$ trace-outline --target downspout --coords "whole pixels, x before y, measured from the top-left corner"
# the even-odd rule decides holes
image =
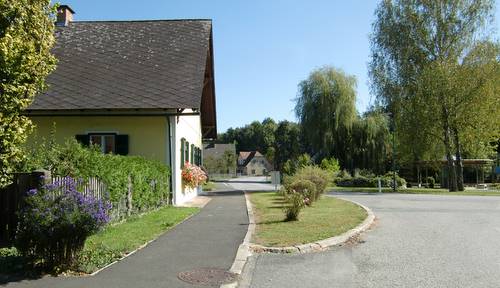
[[[174,142],[172,134],[172,129],[171,125],[170,116],[166,116],[168,128],[169,152],[168,150],[169,156],[170,172],[171,174],[169,178],[169,191],[170,195],[168,202],[168,204],[172,205],[173,203],[174,190],[172,178],[176,176],[174,175],[175,171],[174,169],[175,159],[172,158],[172,151]]]

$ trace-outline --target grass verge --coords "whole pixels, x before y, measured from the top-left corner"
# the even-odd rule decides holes
[[[295,245],[308,243],[339,235],[353,228],[362,222],[366,218],[367,214],[365,210],[357,205],[351,202],[331,197],[323,197],[310,207],[306,207],[301,211],[298,221],[284,221],[283,205],[286,205],[284,198],[276,193],[266,193],[263,192],[250,194],[250,199],[254,208],[254,212],[256,219],[256,230],[253,239],[254,243],[266,246],[279,247]]]
[[[202,187],[203,191],[213,191],[215,188],[215,183],[211,182],[206,182],[208,183],[204,183]]]
[[[404,189],[398,189],[395,193],[409,194],[424,194],[447,195],[455,195],[486,196],[500,196],[500,191],[482,190],[477,189],[455,192],[450,192],[446,189],[434,188],[408,188]],[[327,190],[334,192],[353,192],[378,193],[378,188],[366,187],[329,187]],[[382,188],[382,193],[394,193],[393,191],[392,188]]]
[[[108,226],[103,230],[87,239],[80,259],[79,264],[76,268],[77,272],[91,273],[117,260],[148,242],[156,238],[176,225],[188,217],[198,212],[200,208],[184,208],[167,206],[139,216],[134,216],[121,223]],[[26,272],[21,258],[15,248],[4,248],[0,250],[0,273],[8,274],[15,273],[22,273]]]

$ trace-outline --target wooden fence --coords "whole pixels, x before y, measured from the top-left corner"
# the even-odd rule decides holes
[[[87,181],[78,183],[77,187],[79,192],[86,196],[92,196],[97,199],[104,199],[107,192],[107,188],[105,184],[99,179],[95,177],[90,177]],[[55,176],[51,178],[51,184],[57,184],[61,187],[68,188],[70,183],[63,177]]]
[[[17,213],[23,206],[23,198],[28,190],[38,188],[44,183],[43,175],[44,177],[44,172],[35,172],[31,173],[17,173],[13,175],[13,183],[5,187],[0,189],[0,247],[10,244],[14,239],[17,227],[18,219]]]
[[[18,212],[23,208],[26,192],[31,189],[39,189],[45,184],[52,183],[63,187],[71,184],[63,177],[56,176],[52,178],[47,171],[38,171],[30,173],[18,173],[14,174],[13,183],[6,187],[0,189],[0,247],[7,246],[13,243],[18,223]],[[78,191],[87,196],[92,196],[98,199],[103,199],[107,193],[107,189],[105,184],[97,178],[91,178],[86,181],[78,184]]]

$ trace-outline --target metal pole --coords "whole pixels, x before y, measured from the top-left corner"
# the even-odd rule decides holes
[[[392,153],[393,155],[392,160],[393,178],[393,192],[396,192],[396,156],[395,137],[395,123],[394,114],[393,116],[393,136],[392,142],[393,149]]]

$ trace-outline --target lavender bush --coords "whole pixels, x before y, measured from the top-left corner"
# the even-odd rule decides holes
[[[26,205],[20,214],[19,224],[16,236],[16,247],[27,260],[34,265],[41,266],[48,269],[60,269],[65,270],[73,265],[84,245],[86,238],[96,232],[110,221],[108,213],[111,207],[108,201],[99,200],[91,196],[84,195],[78,191],[79,182],[68,176],[58,183],[45,185],[41,190],[31,190],[27,192]]]

